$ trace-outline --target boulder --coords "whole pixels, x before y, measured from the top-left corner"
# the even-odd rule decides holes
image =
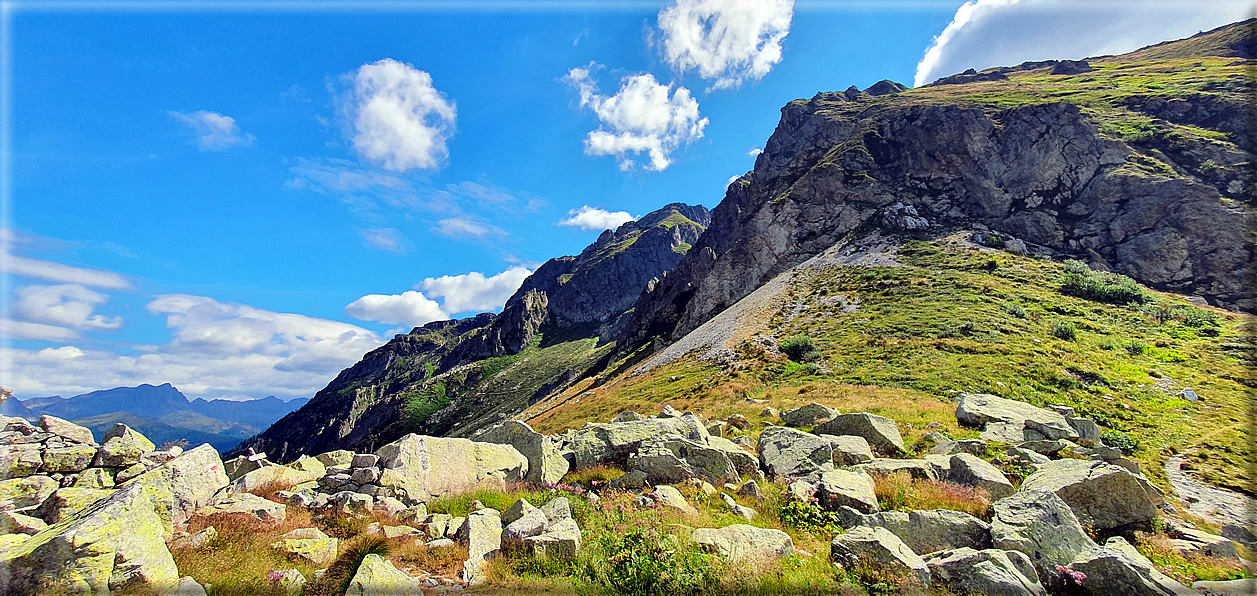
[[[1160,596],[1186,596],[1199,594],[1161,573],[1149,560],[1139,553],[1121,537],[1111,537],[1102,547],[1096,547],[1078,556],[1068,567],[1085,575],[1081,580],[1081,586],[1093,594],[1121,596],[1155,595]]]
[[[1050,458],[1035,451],[1014,445],[1009,447],[1007,451],[1009,458],[1016,463],[1023,465],[1036,465],[1050,462]]]
[[[994,501],[1013,494],[1015,490],[1012,484],[1003,474],[1000,470],[990,463],[976,456],[966,453],[959,453],[951,456],[947,480],[954,483],[985,489],[991,496]]]
[[[92,468],[86,470],[79,475],[73,484],[74,487],[85,488],[111,488],[115,486],[115,481],[109,470],[101,468]]]
[[[344,450],[335,450],[314,456],[314,458],[326,467],[340,466],[341,467],[350,467],[353,461],[355,455],[352,451]]]
[[[319,536],[309,533],[304,533],[299,537],[290,537],[292,532],[270,545],[293,560],[302,561],[320,568],[328,566],[338,557],[339,540],[325,535]]]
[[[241,455],[225,461],[224,462],[224,469],[230,481],[233,482],[248,472],[259,469],[261,466],[257,461],[248,459],[247,456]]]
[[[15,534],[34,535],[47,528],[47,523],[37,517],[33,517],[10,511],[0,512],[0,534]]]
[[[853,466],[874,461],[874,456],[868,442],[863,437],[848,435],[844,436],[826,435],[820,435],[831,444],[832,452],[832,463],[836,466]]]
[[[139,463],[142,455],[155,450],[155,445],[140,433],[122,423],[118,423],[103,436],[103,443],[99,450],[100,465],[108,467],[124,467]]]
[[[376,467],[379,462],[379,456],[374,454],[354,454],[350,462],[350,466],[355,469]]]
[[[742,448],[739,444],[715,435],[706,438],[707,446],[721,451],[729,460],[738,475],[744,478],[754,477],[761,473],[759,459],[753,454]]]
[[[452,539],[446,538],[440,538],[431,540],[426,543],[426,546],[431,549],[455,546],[457,544]]]
[[[607,485],[609,489],[616,490],[632,490],[644,487],[647,483],[649,476],[645,471],[639,470],[630,470],[624,474],[610,481]]]
[[[86,509],[97,502],[109,496],[114,491],[105,489],[76,488],[59,488],[34,511],[35,515],[49,524],[54,524]]]
[[[923,558],[930,572],[933,584],[961,594],[987,594],[1003,596],[1043,596],[1046,592],[1032,566],[1015,564],[1009,555],[1025,556],[1015,551],[1009,553],[996,549],[975,550],[970,547],[934,553]]]
[[[629,473],[638,473],[643,475],[644,482],[651,484],[683,482],[699,474],[684,460],[673,452],[660,446],[653,445],[644,448],[628,457],[627,468]]]
[[[374,508],[374,498],[369,495],[347,490],[335,493],[329,497],[328,504],[347,514],[366,515],[370,513]]]
[[[1039,490],[1024,490],[995,502],[991,531],[992,544],[995,548],[1018,551],[1028,555],[1042,577],[1056,576],[1055,565],[1067,566],[1081,554],[1095,548],[1096,544],[1084,531],[1078,519],[1063,500],[1051,491]]]
[[[581,469],[606,464],[625,466],[630,454],[635,453],[643,444],[662,441],[670,435],[676,435],[695,442],[704,442],[709,435],[703,423],[692,413],[673,418],[651,418],[602,424],[588,423],[582,428],[571,432],[561,449],[572,453],[574,468]]]
[[[985,455],[987,451],[987,442],[981,439],[967,439],[965,440],[940,442],[929,450],[929,454],[950,455],[961,453],[967,453],[976,456],[981,457]]]
[[[736,524],[720,528],[696,528],[690,536],[691,542],[728,560],[741,560],[758,561],[768,558],[782,557],[794,553],[794,543],[790,536],[781,530],[764,528],[743,524]]]
[[[744,519],[749,522],[753,520],[757,513],[754,509],[741,505],[729,495],[725,493],[721,493],[721,498],[732,513]]]
[[[159,516],[163,521],[167,539],[171,536],[175,528],[183,526],[194,511],[212,503],[221,489],[229,484],[217,451],[210,444],[204,444],[134,478],[131,482],[146,489]]]
[[[288,569],[280,573],[275,583],[282,591],[285,596],[297,596],[302,593],[307,581],[298,569]]]
[[[655,501],[668,508],[674,509],[690,515],[697,515],[697,509],[686,500],[679,490],[674,487],[666,485],[659,485],[654,488]]]
[[[362,561],[356,573],[349,583],[345,596],[396,596],[400,594],[423,594],[422,589],[417,581],[399,570],[388,560],[376,554],[368,554]]]
[[[838,415],[838,411],[821,404],[813,402],[809,404],[781,412],[780,419],[784,425],[796,428],[813,426],[819,420],[826,420],[831,419]]]
[[[893,419],[866,413],[852,413],[839,415],[814,427],[814,433],[841,436],[845,435],[862,437],[874,448],[885,455],[894,456],[905,456],[909,453]]]
[[[1257,578],[1223,581],[1198,581],[1193,583],[1191,587],[1198,592],[1207,596],[1250,596],[1257,593]]]
[[[882,526],[897,536],[915,552],[924,553],[963,548],[981,550],[991,547],[990,524],[963,512],[947,510],[918,510],[909,512],[888,511],[870,515],[864,515],[852,520],[852,525]],[[848,514],[844,516],[844,526],[848,517],[854,517]]]
[[[820,503],[827,510],[835,510],[841,506],[849,506],[863,513],[875,513],[879,511],[878,501],[874,489],[874,482],[868,475],[861,471],[833,470],[822,473],[818,487]]]
[[[922,587],[928,587],[930,583],[930,573],[924,561],[896,536],[884,528],[861,526],[835,537],[831,543],[831,561],[843,567],[854,565],[862,561],[867,561],[906,574],[920,582]]]
[[[501,523],[503,524],[502,537],[503,544],[513,544],[521,541],[525,538],[542,534],[546,531],[548,519],[545,513],[540,509],[533,506],[526,500],[521,498],[509,508],[501,513]]]
[[[783,427],[772,427],[764,429],[760,436],[758,445],[761,467],[770,474],[777,477],[804,476],[820,470],[832,467],[832,448],[829,441],[815,435],[794,429]]]
[[[195,581],[195,579],[189,576],[185,576],[178,579],[177,584],[172,588],[161,592],[160,596],[208,596],[205,588]]]
[[[372,484],[378,480],[380,475],[380,470],[373,467],[359,468],[354,469],[351,475],[351,482],[360,485],[368,485]]]
[[[528,460],[511,446],[491,443],[480,443],[460,438],[440,438],[409,434],[375,451],[385,469],[377,483],[387,490],[386,496],[392,496],[408,503],[426,502],[436,497],[471,488],[491,486],[504,487],[507,482],[521,481],[527,476]]]
[[[558,520],[550,526],[544,534],[525,538],[521,544],[526,551],[534,556],[557,560],[574,560],[579,550],[582,541],[580,529],[574,519],[568,518]]]
[[[545,515],[548,522],[552,523],[572,518],[569,499],[561,496],[549,500],[540,507],[541,510]]]
[[[60,418],[48,415],[42,415],[39,420],[39,427],[46,432],[75,443],[94,445],[95,441],[91,430]]]
[[[237,478],[232,484],[232,490],[239,492],[252,492],[267,487],[273,487],[290,488],[298,484],[318,479],[322,476],[322,472],[312,471],[301,471],[287,466],[277,465],[266,465],[246,473]]]
[[[78,592],[105,593],[112,591],[158,592],[173,588],[178,584],[179,575],[173,559],[165,544],[164,523],[143,485],[132,484],[115,492],[110,496],[30,537],[20,544],[0,551],[0,593],[15,595]]]
[[[744,496],[754,498],[758,500],[762,500],[763,496],[759,485],[753,480],[749,480],[738,489],[738,494]]]
[[[485,562],[498,553],[502,545],[502,521],[498,511],[491,509],[480,509],[469,514],[459,534],[459,540],[468,546],[468,560],[464,563],[463,580],[470,585],[479,585],[487,579],[484,568]]]
[[[981,428],[985,426],[999,436],[993,440],[1000,440],[1004,442],[1019,442],[1038,438],[1055,439],[1075,439],[1079,435],[1060,413],[1036,407],[1026,403],[986,394],[963,394],[956,410],[956,417],[960,423]],[[993,429],[988,425],[1004,425]]]
[[[212,505],[196,510],[199,514],[209,516],[213,515],[254,520],[264,523],[278,523],[284,521],[286,517],[286,506],[249,493],[236,493]]]
[[[1087,418],[1078,418],[1071,416],[1066,416],[1067,423],[1076,431],[1079,440],[1093,442],[1097,444],[1101,443],[1101,430],[1098,424],[1094,420]]]
[[[1105,462],[1070,459],[1061,459],[1039,465],[1036,471],[1023,481],[1022,490],[1043,490],[1053,492],[1067,504],[1082,523],[1101,530],[1149,520],[1156,516],[1159,497],[1155,500],[1150,496],[1144,482],[1125,469]]]
[[[11,501],[16,509],[23,509],[40,505],[59,488],[59,483],[48,476],[27,476],[0,481],[0,501]]]
[[[5,445],[4,449],[0,449],[0,479],[22,478],[33,475],[39,470],[43,463],[40,449],[38,444],[15,444],[13,445]]]
[[[870,472],[889,475],[901,471],[906,472],[913,478],[920,480],[940,480],[938,467],[930,461],[925,459],[876,459],[871,463],[858,466],[859,468]]]
[[[615,423],[632,422],[646,420],[647,418],[633,411],[626,411],[621,413],[610,422]]]
[[[172,548],[200,548],[219,535],[214,526],[209,526],[195,533],[181,537],[172,542]]]
[[[677,437],[668,439],[662,443],[663,447],[680,457],[692,468],[696,476],[715,483],[722,483],[728,481],[737,482],[741,481],[738,469],[734,465],[730,453],[736,454],[750,455],[730,443],[732,450],[710,446],[709,443],[714,437],[708,437],[702,442],[691,441],[686,439]]]
[[[528,460],[528,469],[525,480],[539,484],[558,483],[569,469],[569,463],[562,456],[550,437],[536,432],[525,422],[509,420],[490,428],[476,438],[480,441],[508,445],[513,447]]]

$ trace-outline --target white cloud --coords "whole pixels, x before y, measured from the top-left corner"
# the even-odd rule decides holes
[[[200,111],[189,113],[170,111],[172,117],[189,126],[196,137],[196,142],[201,151],[222,151],[238,146],[249,146],[256,140],[252,134],[243,134],[233,118],[216,112],[208,111]]]
[[[573,68],[564,79],[580,92],[580,107],[592,109],[602,125],[586,137],[585,153],[592,156],[615,155],[622,171],[633,170],[638,164],[629,155],[647,154],[649,160],[641,164],[648,170],[661,171],[670,166],[670,154],[682,145],[691,143],[701,138],[708,119],[700,116],[698,103],[686,88],[659,84],[652,74],[629,75],[622,78],[620,90],[613,96],[600,95],[595,81],[589,76],[596,65],[585,68]]]
[[[935,38],[918,65],[913,86],[920,86],[940,78],[972,68],[980,70],[996,66],[1011,66],[1027,61],[1058,59],[1079,59],[1091,56],[1123,53],[1159,42],[1178,39],[1248,17],[1253,5],[1248,1],[1218,0],[1207,2],[1147,2],[1140,0],[1097,2],[1046,0],[969,0],[957,10],[951,23]]]
[[[0,337],[15,340],[66,341],[78,338],[81,335],[77,331],[63,327],[5,319],[0,319]]]
[[[525,267],[515,266],[489,278],[479,272],[472,272],[462,275],[427,278],[414,287],[434,298],[442,298],[442,308],[445,312],[454,313],[473,311],[489,311],[501,308],[532,272]]]
[[[208,398],[242,398],[273,394],[283,397],[309,396],[326,385],[329,379],[383,342],[375,333],[351,324],[295,314],[280,313],[192,295],[162,295],[149,302],[147,311],[165,318],[173,340],[163,345],[135,345],[136,355],[65,345],[37,350],[8,349],[6,377],[22,395],[72,395],[108,387],[170,382],[189,395]],[[73,338],[44,338],[53,341],[68,341]],[[0,324],[0,328],[8,332],[7,324]]]
[[[367,229],[361,230],[364,240],[364,244],[369,247],[397,254],[405,254],[406,250],[404,240],[398,230],[391,228],[384,228],[380,229]]]
[[[676,4],[664,9],[657,15],[664,60],[679,71],[696,71],[701,78],[712,81],[711,89],[735,88],[744,82],[762,79],[782,58],[782,44],[789,32],[793,14],[793,0],[677,0]]]
[[[399,295],[390,295],[372,294],[364,296],[346,306],[345,313],[360,320],[373,321],[391,325],[406,325],[410,327],[421,326],[432,321],[445,320],[451,318],[437,302],[425,297],[421,292],[407,291]]]
[[[753,148],[747,152],[748,157],[756,157],[764,152],[761,148]]]
[[[482,239],[494,236],[506,236],[507,234],[504,230],[494,225],[474,220],[468,217],[453,217],[439,220],[433,229],[439,234],[454,239],[462,240],[469,239]]]
[[[557,225],[571,227],[577,227],[586,231],[601,231],[607,229],[616,229],[619,225],[637,219],[625,211],[612,212],[602,209],[585,205],[580,208],[568,211],[568,217],[560,221]]]
[[[13,275],[63,283],[69,283],[108,289],[126,289],[132,286],[123,275],[108,271],[76,267],[50,261],[31,259],[10,254],[0,253],[0,270]]]
[[[351,192],[375,189],[385,189],[399,191],[411,190],[411,184],[396,176],[362,168],[346,160],[330,159],[319,161],[299,158],[298,165],[289,168],[295,177],[285,183],[291,191],[308,188],[321,192],[331,191],[342,192]]]
[[[84,329],[115,329],[122,326],[122,318],[117,316],[109,317],[92,313],[96,306],[107,301],[109,296],[89,290],[82,285],[72,284],[49,286],[29,286],[15,289],[17,299],[13,306],[13,313],[25,321]]]
[[[447,156],[446,140],[453,134],[456,116],[456,105],[433,87],[431,75],[409,64],[386,58],[360,67],[356,72],[345,76],[352,80],[353,87],[346,108],[353,127],[352,143],[355,149],[364,159],[388,170],[401,172],[413,169],[435,170]]]

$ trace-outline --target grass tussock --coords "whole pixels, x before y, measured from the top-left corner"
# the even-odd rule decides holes
[[[387,558],[391,551],[390,542],[380,535],[364,535],[355,539],[342,549],[340,556],[329,566],[321,578],[308,582],[302,594],[304,596],[340,596],[344,595],[363,560],[372,553]]]
[[[1196,581],[1223,581],[1253,577],[1252,573],[1238,561],[1196,554],[1184,554],[1177,549],[1164,534],[1156,534],[1145,532],[1136,532],[1134,546],[1153,563],[1163,573],[1186,585]]]
[[[915,479],[907,471],[899,471],[889,474],[874,474],[875,492],[881,509],[903,511],[943,509],[964,512],[989,522],[993,514],[991,497],[988,492],[980,488],[961,485],[943,481]]]
[[[199,548],[172,548],[171,552],[181,575],[191,576],[203,585],[209,583],[215,586],[215,596],[244,596],[282,593],[267,578],[271,571],[296,568],[309,579],[316,568],[300,561],[291,561],[270,546],[280,535],[294,529],[315,526],[308,511],[298,508],[289,508],[285,521],[277,524],[265,524],[251,517],[218,514],[211,516],[194,516],[189,520],[191,533],[197,532],[213,525],[218,535]]]

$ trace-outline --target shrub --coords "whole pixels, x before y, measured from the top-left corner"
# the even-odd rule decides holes
[[[1144,343],[1137,341],[1131,341],[1123,346],[1127,353],[1133,356],[1143,355],[1147,349]]]
[[[841,526],[840,519],[836,512],[824,510],[814,497],[807,503],[795,500],[788,501],[780,510],[779,515],[781,522],[789,526],[803,530],[832,534],[836,533]]]
[[[817,361],[820,357],[820,353],[814,342],[810,337],[804,336],[795,336],[784,339],[779,345],[780,350],[784,353],[792,360],[803,363]]]
[[[1006,305],[1005,309],[1007,313],[1019,319],[1027,319],[1027,312],[1024,307],[1019,304],[1011,303]]]
[[[1077,333],[1075,325],[1071,322],[1065,321],[1059,321],[1054,323],[1052,332],[1054,336],[1060,339],[1068,341],[1073,341],[1076,339]]]
[[[715,561],[710,557],[690,548],[674,545],[671,537],[661,535],[654,528],[638,528],[621,535],[611,533],[601,536],[597,546],[603,556],[592,557],[587,561],[585,573],[590,581],[615,593],[648,596],[673,596],[683,594],[697,594],[712,590],[719,583]]]
[[[1137,440],[1131,435],[1121,431],[1110,429],[1102,429],[1101,434],[1101,440],[1106,445],[1120,450],[1127,455],[1131,454],[1137,450],[1139,445]]]
[[[1095,301],[1116,304],[1146,303],[1151,299],[1150,295],[1132,279],[1126,276],[1107,272],[1096,272],[1080,261],[1066,261],[1060,291],[1064,294]]]

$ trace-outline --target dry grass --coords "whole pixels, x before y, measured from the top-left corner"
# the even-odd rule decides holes
[[[463,564],[468,559],[468,551],[466,546],[456,544],[451,546],[432,548],[412,537],[410,538],[400,538],[390,541],[391,549],[390,559],[401,569],[405,570],[412,575],[435,574],[447,577],[459,577]]]
[[[991,497],[984,489],[941,481],[914,479],[907,471],[899,471],[889,474],[874,474],[875,490],[881,510],[894,510],[903,511],[944,509],[964,512],[989,522],[993,514]]]
[[[570,471],[562,478],[561,482],[567,484],[579,484],[584,487],[597,486],[602,486],[623,475],[624,471],[612,466],[602,465],[582,469]]]
[[[212,525],[219,534],[199,548],[173,548],[171,551],[181,575],[191,576],[202,584],[214,584],[215,595],[234,595],[279,594],[278,588],[270,584],[266,576],[273,570],[297,569],[309,579],[316,567],[299,561],[291,561],[269,546],[281,535],[294,529],[315,526],[310,513],[303,509],[290,507],[283,522],[266,524],[247,516],[216,514],[212,516],[195,515],[189,521],[190,531],[197,532]]]
[[[1134,545],[1138,550],[1152,561],[1160,571],[1187,585],[1195,581],[1220,581],[1252,577],[1251,573],[1238,561],[1196,554],[1183,554],[1173,545],[1165,535],[1142,532],[1136,532]]]

